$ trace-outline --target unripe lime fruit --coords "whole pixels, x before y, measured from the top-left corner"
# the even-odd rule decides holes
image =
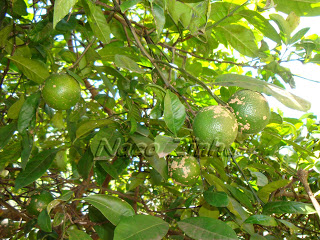
[[[46,208],[49,203],[54,199],[50,192],[44,191],[40,192],[42,193],[38,193],[32,196],[29,203],[27,205],[26,209],[28,213],[34,215],[38,215],[42,210]]]
[[[209,147],[215,147],[224,148],[228,147],[233,143],[236,138],[238,131],[238,125],[236,119],[234,115],[227,107],[217,105],[203,108],[199,111],[194,119],[193,126],[193,131],[199,143],[205,144]]]
[[[170,175],[173,179],[175,181],[184,185],[190,185],[188,186],[194,185],[200,175],[200,169],[199,165],[197,161],[194,157],[190,156],[185,156],[187,157],[177,158],[173,160],[170,166]]]
[[[232,109],[233,109],[238,122],[238,128],[241,133],[250,134],[254,134],[259,132],[265,128],[269,121],[271,115],[269,106],[267,101],[263,95],[258,92],[250,90],[240,90],[232,95],[228,101],[228,103]]]
[[[74,78],[67,74],[53,74],[45,80],[45,84],[42,90],[42,95],[46,103],[52,108],[59,110],[64,110],[68,109],[73,106],[79,101],[81,89],[78,83]]]

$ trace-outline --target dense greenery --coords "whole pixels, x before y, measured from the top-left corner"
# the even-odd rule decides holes
[[[165,239],[317,239],[320,233],[319,210],[316,193],[320,190],[319,172],[320,128],[315,115],[306,112],[310,109],[310,103],[288,92],[295,84],[292,72],[283,66],[283,62],[298,61],[308,64],[320,62],[320,38],[316,35],[307,35],[309,28],[299,29],[299,18],[320,15],[320,1],[316,0],[148,0],[0,0],[0,155],[0,239],[142,239],[146,240]],[[253,90],[274,97],[287,106],[301,111],[301,119],[287,118],[280,112],[272,111],[269,123],[262,132],[252,135],[239,134],[229,148],[207,149],[198,144],[193,132],[193,119],[200,109],[217,104],[225,106],[232,94],[243,88]],[[81,100],[68,110],[56,110],[49,107],[43,99],[41,91],[47,78],[54,73],[66,73],[78,81],[81,87]],[[186,156],[194,156],[202,170],[192,187],[176,183],[168,173],[168,168],[175,160]],[[49,191],[54,198],[37,216],[26,210],[31,197]]]

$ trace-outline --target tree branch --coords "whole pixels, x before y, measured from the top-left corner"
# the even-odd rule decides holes
[[[313,193],[308,183],[308,171],[307,171],[303,169],[299,169],[297,172],[298,177],[300,181],[303,185],[305,189],[305,190],[309,197],[320,219],[320,206]]]

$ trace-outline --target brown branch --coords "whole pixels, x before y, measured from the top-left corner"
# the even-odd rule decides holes
[[[0,200],[0,204],[7,208],[10,211],[16,216],[18,216],[24,220],[27,221],[31,219],[28,216],[21,212],[16,209],[9,204],[5,201],[1,199]]]
[[[320,207],[319,203],[315,197],[308,183],[308,171],[307,171],[303,169],[299,169],[297,172],[298,177],[300,181],[303,185],[305,189],[305,190],[309,197],[314,207],[315,208],[318,215],[320,218]]]

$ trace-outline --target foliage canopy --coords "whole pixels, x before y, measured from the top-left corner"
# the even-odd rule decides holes
[[[320,190],[319,174],[320,128],[315,115],[306,112],[301,118],[287,118],[280,112],[272,111],[268,125],[256,135],[239,135],[230,147],[222,150],[202,148],[197,142],[193,132],[193,118],[202,108],[215,105],[224,105],[235,92],[245,88],[272,96],[288,107],[307,112],[311,103],[285,90],[295,86],[293,73],[282,64],[289,61],[320,64],[320,39],[318,35],[307,35],[308,28],[298,29],[300,17],[320,16],[320,0],[221,0],[125,0],[0,0],[0,206],[0,238],[5,239],[151,239],[297,239],[301,238],[318,239],[320,232],[319,205],[314,194]],[[71,109],[56,111],[45,103],[41,93],[45,80],[56,73],[68,74],[78,81],[81,87],[81,98]],[[194,156],[200,167],[200,173],[193,186],[183,186],[175,183],[168,173],[168,166],[180,156]],[[49,191],[54,198],[35,220],[26,210],[30,197],[41,190]]]

